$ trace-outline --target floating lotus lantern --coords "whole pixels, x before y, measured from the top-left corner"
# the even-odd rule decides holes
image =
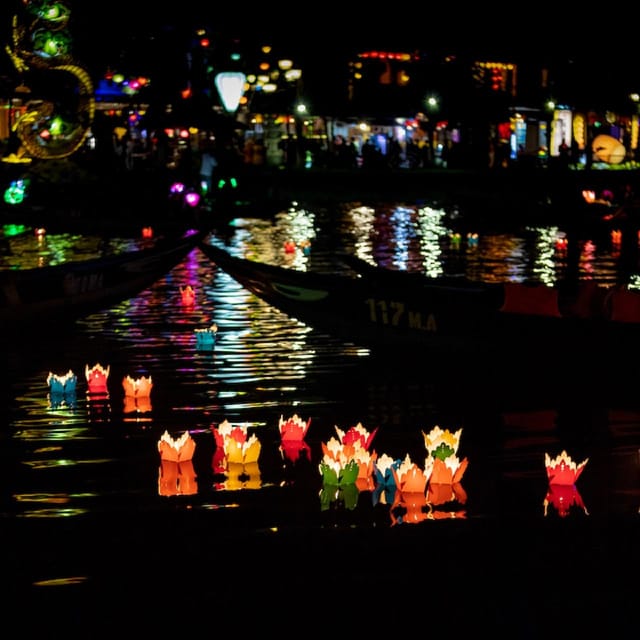
[[[107,383],[110,370],[109,364],[105,369],[101,364],[97,363],[91,369],[87,364],[85,367],[85,374],[88,386],[88,390],[90,394],[107,395],[108,391]]]
[[[371,432],[364,428],[362,424],[358,423],[357,425],[350,428],[345,432],[335,426],[336,432],[341,443],[346,445],[358,442],[361,444],[364,449],[368,450],[370,447],[374,437],[377,432],[378,428],[375,429]]]
[[[58,375],[50,372],[47,378],[47,383],[52,394],[75,394],[77,386],[77,377],[71,369],[66,374]]]
[[[195,292],[191,285],[188,285],[184,287],[180,287],[181,299],[183,306],[193,306],[195,303]]]
[[[336,427],[336,431],[340,439],[333,437],[326,442],[322,444],[323,457],[319,465],[319,470],[322,476],[323,484],[320,496],[322,510],[326,509],[335,502],[342,502],[349,509],[355,508],[359,492],[358,482],[360,478],[360,485],[366,488],[373,488],[372,476],[376,454],[370,454],[363,445],[363,441],[370,445],[371,438],[364,428],[349,430],[348,435]]]
[[[126,397],[137,398],[149,398],[153,384],[151,376],[147,377],[143,376],[139,378],[133,378],[127,374],[123,379],[122,383],[125,394]]]
[[[588,458],[578,464],[574,462],[564,449],[560,455],[553,459],[545,452],[545,464],[549,485],[543,504],[545,517],[548,513],[548,505],[552,504],[560,516],[565,518],[570,512],[572,507],[578,507],[588,514],[586,507],[575,485],[588,461]]]
[[[195,471],[192,460],[187,460],[179,462],[162,459],[158,477],[158,493],[162,496],[191,495],[195,495],[198,489]]]
[[[48,396],[50,409],[58,409],[64,407],[75,408],[77,400],[76,398],[77,376],[70,369],[66,374],[58,375],[50,372],[47,378],[47,382],[50,392]]]
[[[564,449],[560,455],[553,459],[545,452],[545,464],[547,475],[549,480],[549,484],[570,485],[574,485],[580,476],[588,461],[588,458],[578,464],[574,462]]]
[[[447,429],[443,430],[439,426],[435,426],[428,434],[423,431],[424,441],[428,454],[425,464],[425,471],[430,483],[450,484],[459,483],[467,468],[468,464],[467,457],[460,461],[456,454],[458,450],[462,428],[453,433]]]
[[[403,493],[420,493],[424,496],[426,491],[427,477],[424,470],[411,460],[408,453],[399,466],[391,466],[391,471],[393,475],[397,489]]]
[[[197,350],[208,351],[212,350],[215,346],[217,329],[217,326],[214,322],[209,328],[198,328],[194,331],[196,338],[196,346]]]
[[[402,459],[394,459],[385,453],[374,461],[373,473],[375,484],[374,492],[372,496],[375,505],[379,502],[385,504],[392,504],[394,500],[396,492],[396,484],[392,469],[401,465]]]
[[[245,467],[252,463],[257,463],[261,449],[261,444],[255,435],[248,437],[247,426],[235,426],[225,420],[216,428],[212,426],[211,428],[216,444],[216,449],[212,463],[214,472],[227,473],[231,470],[231,465],[238,465]],[[233,472],[242,473],[242,468],[235,468]]]
[[[122,379],[122,386],[124,390],[124,413],[131,413],[135,412],[142,413],[147,413],[151,411],[151,390],[154,386],[150,375],[149,377],[143,376],[139,378],[133,378],[127,375]]]
[[[348,484],[355,484],[359,474],[359,463],[355,460],[342,460],[334,458],[332,455],[325,453],[319,465],[319,470],[323,479],[323,483],[333,486],[340,486]]]
[[[302,250],[304,255],[309,256],[311,252],[311,243],[309,239],[305,239],[300,242],[299,245]]]
[[[212,463],[212,468],[215,473],[226,473],[228,469],[228,463],[226,455],[225,444],[226,440],[230,438],[235,440],[241,445],[246,442],[248,435],[246,425],[232,425],[228,420],[224,420],[218,427],[211,426],[211,430],[213,434],[216,446],[213,456]]]
[[[295,414],[285,421],[282,415],[279,420],[279,430],[282,442],[287,441],[301,442],[305,437],[308,431],[312,419],[308,419],[305,423],[297,414]]]
[[[247,440],[248,436],[248,427],[245,425],[232,425],[228,420],[224,420],[218,427],[211,426],[210,428],[214,436],[216,446],[221,449],[224,449],[226,440],[230,438],[235,440],[241,444]]]
[[[306,435],[310,425],[311,419],[304,421],[296,414],[285,421],[282,415],[279,421],[280,443],[280,450],[286,458],[293,462],[297,461],[303,452],[309,460],[310,458],[310,447],[303,441]]]
[[[180,462],[191,460],[194,453],[196,444],[187,430],[177,439],[172,438],[166,429],[158,442],[158,451],[160,452],[161,460]]]
[[[452,434],[448,429],[444,430],[436,425],[428,434],[423,431],[425,447],[431,456],[443,459],[453,454],[457,454],[462,428]]]
[[[345,466],[347,462],[352,462],[355,452],[355,446],[352,444],[343,445],[339,440],[333,437],[326,442],[321,443],[324,458],[334,461],[341,466]]]
[[[241,443],[233,438],[228,438],[225,440],[224,447],[225,456],[229,464],[237,464],[245,466],[251,463],[257,463],[261,450],[261,444],[255,434],[252,434],[247,440]]]
[[[359,466],[356,460],[340,460],[335,458],[327,451],[319,465],[319,469],[322,476],[322,485],[320,493],[321,510],[327,510],[331,505],[341,504],[351,511],[356,507],[359,493],[356,483],[359,471]]]

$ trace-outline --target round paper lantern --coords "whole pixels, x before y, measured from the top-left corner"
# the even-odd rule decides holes
[[[602,134],[595,137],[592,143],[592,149],[596,160],[610,164],[618,164],[624,161],[626,154],[626,147],[618,140],[611,136]]]

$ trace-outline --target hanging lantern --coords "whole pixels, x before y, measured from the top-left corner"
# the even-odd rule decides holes
[[[220,72],[215,77],[215,84],[225,110],[230,113],[235,113],[239,105],[244,92],[246,77],[244,73],[240,72]]]

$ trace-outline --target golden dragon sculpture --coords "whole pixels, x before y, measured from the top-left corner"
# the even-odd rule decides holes
[[[30,98],[25,112],[17,118],[12,128],[22,144],[15,156],[41,159],[58,159],[66,157],[77,151],[87,139],[95,114],[95,101],[93,84],[87,71],[71,57],[71,39],[68,29],[68,25],[71,12],[67,3],[62,1],[32,0],[22,0],[24,7],[24,16],[14,15],[12,23],[12,44],[6,50],[18,72],[27,76],[33,96],[43,94],[42,98]]]

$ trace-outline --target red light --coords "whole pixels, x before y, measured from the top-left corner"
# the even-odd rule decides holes
[[[202,38],[200,41],[200,45],[204,48],[206,48],[210,46],[210,40],[207,38]]]

